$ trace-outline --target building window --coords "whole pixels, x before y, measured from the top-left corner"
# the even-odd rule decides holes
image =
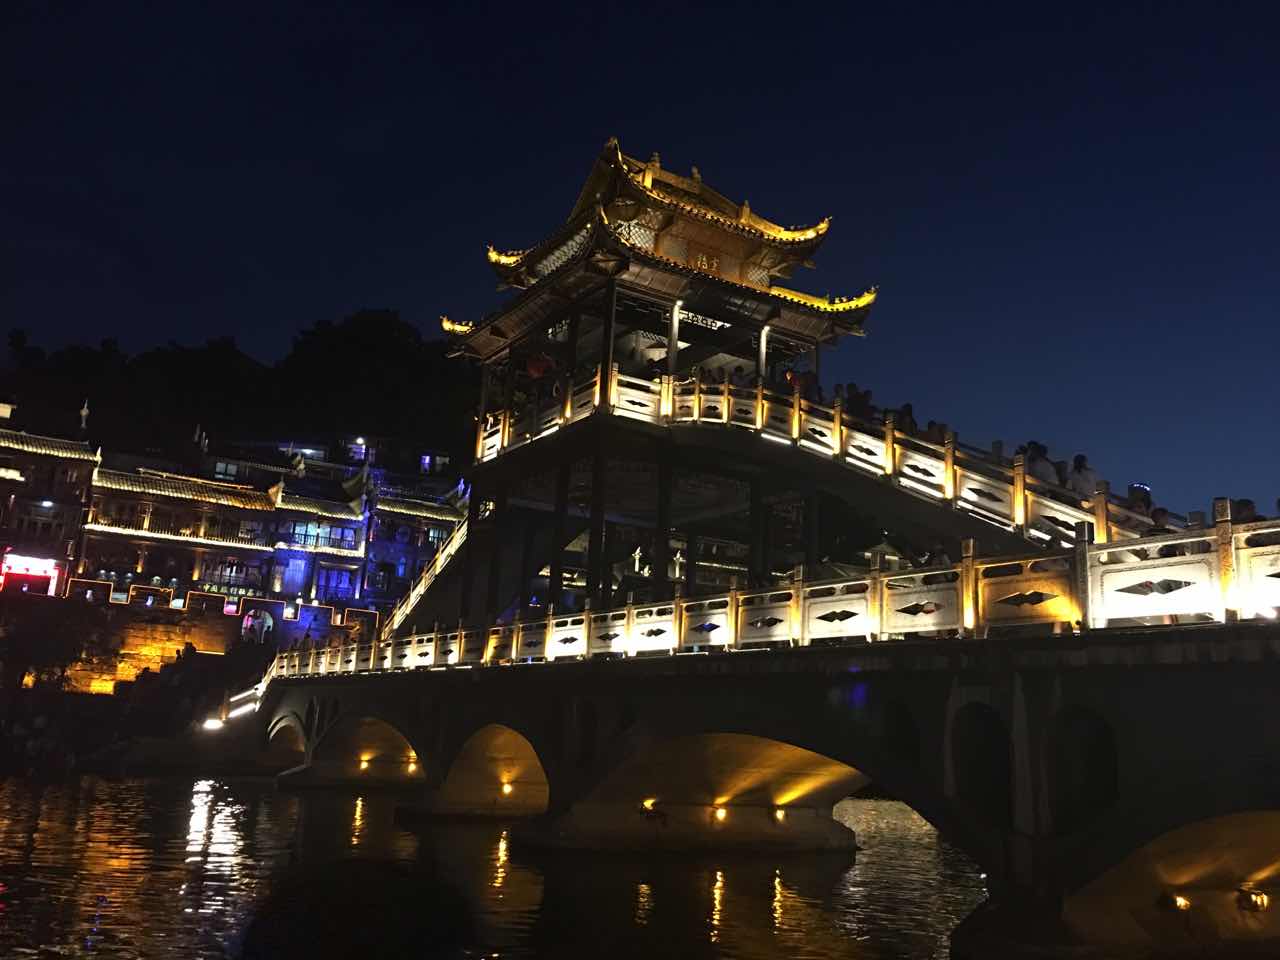
[[[403,579],[407,576],[407,557],[401,556],[398,560],[396,574],[398,578]]]
[[[240,465],[236,463],[217,461],[215,465],[215,477],[225,480],[232,480],[236,479],[239,473]]]
[[[443,543],[447,536],[446,528],[438,526],[430,526],[427,531],[428,540],[430,544],[438,548]]]

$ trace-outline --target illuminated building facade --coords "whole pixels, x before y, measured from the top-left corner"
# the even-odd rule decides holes
[[[403,593],[456,523],[459,511],[429,494],[449,483],[440,476],[391,486],[384,471],[375,481],[367,467],[302,458],[259,458],[203,453],[195,470],[180,470],[177,465],[102,454],[85,443],[0,429],[0,573],[9,587],[61,595],[72,577],[91,582],[118,601],[130,601],[136,587],[161,588],[178,605],[191,590],[237,598],[263,598],[385,610]]]
[[[88,499],[93,474],[101,455],[86,443],[28,434],[17,430],[0,429],[0,558],[0,578],[11,587],[21,583],[24,589],[55,593],[62,588],[74,558],[78,538]]]

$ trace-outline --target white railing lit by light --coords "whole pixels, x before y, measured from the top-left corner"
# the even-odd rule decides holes
[[[453,530],[449,537],[445,540],[414,583],[408,593],[397,602],[387,617],[382,632],[383,636],[390,636],[401,624],[435,579],[449,562],[467,538],[467,522],[465,518]]]
[[[621,374],[615,364],[604,384],[599,373],[569,390],[569,398],[555,397],[536,409],[492,415],[477,429],[476,458],[484,463],[597,412],[666,427],[740,429],[755,433],[764,440],[837,462],[853,471],[880,478],[908,494],[957,510],[1023,536],[1039,546],[1069,548],[1075,545],[1075,527],[1081,522],[1092,523],[1099,543],[1141,536],[1150,525],[1148,519],[1127,509],[1103,487],[1088,499],[1028,475],[1022,456],[1011,459],[959,443],[951,432],[938,444],[896,430],[892,414],[876,424],[856,420],[837,405],[828,407],[757,385],[703,384],[700,380],[644,379]]]
[[[572,661],[740,653],[840,644],[860,644],[909,639],[939,642],[1032,632],[1065,637],[1095,630],[1212,625],[1240,620],[1275,621],[1280,602],[1280,520],[1232,524],[1227,501],[1216,501],[1214,527],[1102,544],[1090,542],[1082,526],[1078,544],[1070,550],[1014,556],[977,558],[968,540],[960,564],[872,572],[850,579],[805,582],[800,576],[774,587],[568,613],[481,629],[371,638],[280,652],[260,684],[231,699],[237,710],[259,701],[274,678],[479,668]]]

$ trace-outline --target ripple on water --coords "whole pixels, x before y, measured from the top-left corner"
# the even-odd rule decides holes
[[[479,942],[467,956],[594,958],[664,957],[811,960],[846,958],[946,958],[948,932],[986,895],[978,869],[908,808],[893,801],[844,801],[836,816],[857,831],[863,851],[858,856],[665,858],[547,855],[515,849],[505,824],[444,823],[416,833],[395,825],[393,798],[332,793],[278,794],[268,783],[207,780],[106,781],[87,777],[72,783],[43,787],[17,780],[0,784],[0,956],[234,958],[255,904],[289,868],[350,858],[405,861],[454,886],[469,905]]]

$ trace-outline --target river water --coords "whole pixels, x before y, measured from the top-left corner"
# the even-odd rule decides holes
[[[904,805],[888,800],[848,800],[837,806],[837,817],[856,830],[862,851],[853,856],[747,856],[686,858],[556,855],[521,848],[504,823],[453,822],[409,829],[396,825],[393,796],[279,792],[268,782],[166,779],[111,782],[88,777],[51,787],[13,780],[0,784],[0,956],[134,958],[340,957],[591,958],[785,958],[795,960],[948,957],[948,934],[986,895],[979,868]],[[442,952],[430,944],[454,927],[461,946]]]

